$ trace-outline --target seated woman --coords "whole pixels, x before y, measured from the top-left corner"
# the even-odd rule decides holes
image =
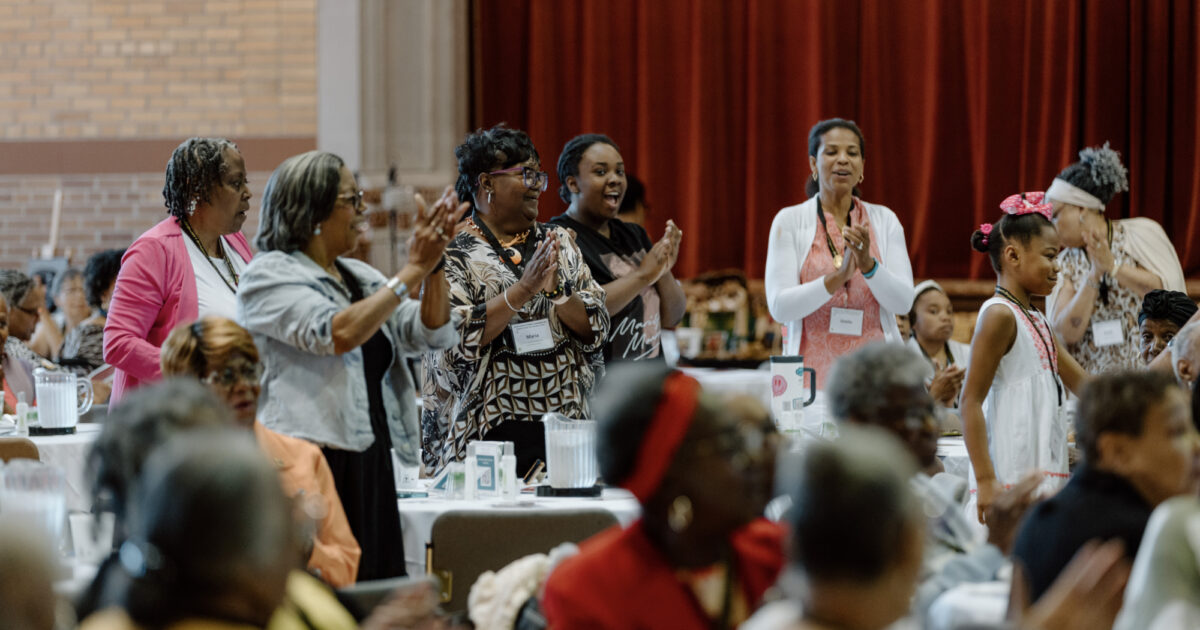
[[[274,470],[248,437],[226,430],[177,436],[160,447],[148,458],[133,499],[138,508],[129,524],[129,536],[120,546],[118,568],[111,581],[116,606],[88,617],[80,627],[84,630],[109,630],[145,628],[201,628],[216,628],[266,627],[285,600],[289,576],[299,557],[292,507],[282,491]]]
[[[916,471],[915,463],[895,438],[879,429],[847,429],[837,441],[814,443],[801,457],[793,456],[782,465],[780,485],[792,500],[788,519],[791,526],[790,575],[779,584],[789,600],[765,607],[745,628],[814,630],[836,628],[884,629],[907,615],[920,573],[925,542],[925,517],[920,503],[908,481]]]
[[[423,460],[426,470],[437,473],[448,463],[464,459],[468,442],[481,439],[514,441],[520,474],[535,458],[544,457],[543,428],[532,422],[553,411],[574,418],[590,418],[588,398],[603,367],[602,347],[609,330],[610,319],[605,304],[605,293],[593,278],[580,251],[566,229],[537,223],[538,199],[549,183],[536,149],[525,132],[500,126],[471,133],[456,150],[459,172],[456,188],[459,197],[474,208],[469,220],[446,247],[445,272],[461,340],[448,349],[426,354],[423,387]]]
[[[232,321],[218,316],[205,316],[193,324],[176,328],[162,345],[162,372],[164,376],[184,376],[201,380],[232,409],[238,426],[253,430],[256,440],[278,469],[288,496],[302,500],[306,511],[317,523],[307,564],[309,571],[336,588],[355,583],[361,550],[352,533],[334,483],[331,471],[319,447],[309,442],[272,431],[256,421],[262,369],[257,349],[249,333]]]
[[[1197,311],[1197,305],[1184,292],[1160,290],[1155,289],[1146,294],[1137,316],[1141,343],[1141,359],[1145,365],[1149,365],[1166,347],[1179,331]]]
[[[929,361],[935,373],[929,384],[929,390],[934,399],[944,407],[956,408],[970,354],[970,346],[950,339],[954,329],[953,307],[943,288],[933,280],[927,280],[918,284],[914,290],[915,297],[912,311],[907,315],[913,332],[907,343]]]
[[[67,287],[71,293],[67,296],[61,288],[59,293],[73,305],[80,299],[84,299],[85,315],[72,325],[65,327],[63,345],[59,356],[62,365],[83,376],[105,364],[103,356],[103,332],[108,308],[124,250],[113,249],[99,252],[90,257],[77,283],[78,289],[72,285]]]
[[[605,362],[661,358],[661,334],[664,328],[674,327],[682,318],[687,304],[683,291],[671,270],[677,260],[682,232],[668,219],[661,239],[653,244],[643,227],[618,219],[618,213],[627,185],[624,160],[614,142],[605,135],[585,134],[569,140],[560,156],[557,169],[561,185],[559,195],[569,206],[565,213],[552,219],[551,223],[574,230],[576,240],[593,277],[605,289],[607,307],[611,321],[609,335],[604,347]]]
[[[627,528],[614,527],[582,543],[580,553],[564,561],[547,579],[542,606],[551,628],[735,628],[757,608],[783,566],[783,529],[760,517],[771,496],[778,433],[763,409],[743,398],[725,403],[703,393],[695,379],[652,362],[637,362],[615,367],[606,378],[602,392],[596,398],[599,426],[597,451],[601,474],[607,482],[630,490],[642,505],[642,518]]]
[[[78,326],[92,314],[87,304],[84,286],[83,273],[80,269],[72,267],[57,275],[54,280],[53,303],[55,310],[51,317],[49,329],[51,329],[50,337],[56,342],[50,350],[49,358],[58,362],[61,353],[65,334]]]

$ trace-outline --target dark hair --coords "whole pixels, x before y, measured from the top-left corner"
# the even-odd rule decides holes
[[[579,175],[579,163],[587,149],[596,144],[608,144],[619,152],[619,148],[607,135],[597,134],[583,134],[573,138],[566,143],[559,157],[557,165],[557,174],[560,181],[559,194],[564,203],[569,204],[571,194],[566,181],[568,177]]]
[[[917,301],[925,294],[931,291],[936,291],[946,295],[945,291],[939,285],[931,283],[922,289],[919,293],[914,293],[913,302],[907,315],[908,320],[914,337],[917,318]]]
[[[1146,371],[1125,371],[1100,375],[1089,381],[1081,394],[1076,418],[1077,442],[1081,446],[1088,461],[1095,463],[1099,458],[1098,446],[1099,436],[1104,433],[1117,433],[1135,437],[1142,434],[1145,416],[1149,408],[1163,399],[1169,390],[1179,387],[1172,375]]]
[[[1120,161],[1120,154],[1109,147],[1107,142],[1101,147],[1090,147],[1079,151],[1080,161],[1067,166],[1057,177],[1081,189],[1098,198],[1103,204],[1107,204],[1116,193],[1128,190],[1127,171]]]
[[[783,460],[778,478],[792,501],[788,514],[792,532],[792,561],[801,568],[808,579],[870,582],[879,578],[902,557],[905,536],[912,527],[919,527],[919,507],[907,481],[916,470],[914,460],[895,437],[878,427],[842,426],[840,438],[831,442],[814,441],[803,454],[790,454]]]
[[[247,579],[280,578],[279,593],[283,593],[281,561],[294,541],[289,506],[276,472],[247,431],[209,429],[185,436],[174,436],[153,452],[136,487],[129,539],[121,548],[122,583],[114,589],[121,605],[141,627],[164,627],[179,619],[211,617],[222,612],[221,605],[234,590],[245,585]],[[136,548],[141,554],[125,553]]]
[[[510,167],[532,159],[541,160],[530,138],[524,131],[508,128],[504,122],[489,129],[479,129],[467,135],[463,143],[454,149],[459,173],[454,187],[460,199],[469,202],[475,207],[474,197],[479,188],[479,178],[482,174]]]
[[[656,411],[666,378],[675,372],[663,363],[638,361],[621,363],[610,367],[597,391],[593,404],[594,416],[597,420],[597,457],[601,476],[610,485],[620,484],[633,472],[645,433]]]
[[[106,419],[102,430],[88,456],[88,478],[92,480],[93,510],[115,512],[118,523],[118,541],[123,538],[120,528],[126,518],[133,485],[141,473],[145,460],[154,449],[176,433],[197,428],[233,426],[233,420],[227,407],[195,379],[168,379],[155,384],[137,389],[121,400]]]
[[[833,118],[820,121],[813,126],[808,137],[808,153],[810,157],[816,157],[822,143],[822,136],[831,130],[839,128],[846,129],[854,133],[858,137],[860,155],[865,158],[865,139],[860,129],[854,121],[838,118]],[[806,181],[806,193],[810,198],[819,192],[819,183],[809,176]],[[856,185],[851,192],[856,196],[861,196],[861,192]]]
[[[102,302],[101,297],[115,282],[120,269],[121,261],[126,250],[122,249],[110,249],[95,253],[88,259],[83,271],[84,277],[84,286],[88,304],[94,308],[100,308]]]
[[[1196,303],[1186,294],[1182,292],[1157,289],[1147,293],[1144,298],[1138,314],[1138,325],[1142,325],[1146,319],[1165,320],[1169,321],[1181,328],[1198,310]]]
[[[618,214],[625,214],[635,211],[639,203],[645,205],[645,187],[642,181],[634,175],[627,173],[626,178],[627,182],[625,194],[618,210]]]
[[[1194,427],[1198,430],[1200,430],[1200,379],[1196,379],[1192,384],[1191,389],[1192,398],[1191,399],[1192,421]]]
[[[971,246],[975,251],[988,254],[993,269],[998,275],[1001,271],[1001,253],[1010,240],[1015,240],[1026,246],[1036,237],[1040,236],[1046,227],[1053,227],[1053,223],[1038,212],[1019,215],[1005,214],[993,224],[990,234],[986,234],[979,228],[971,235]]]
[[[21,271],[9,269],[0,269],[0,292],[7,302],[10,308],[17,308],[20,303],[33,288],[33,280]]]
[[[337,200],[341,169],[345,162],[338,156],[328,152],[314,150],[288,158],[276,168],[268,180],[262,196],[259,226],[254,242],[261,251],[279,251],[288,253],[305,248],[311,239],[317,225],[331,215]]]
[[[209,194],[228,168],[224,159],[224,150],[229,149],[237,150],[237,146],[227,139],[194,137],[183,142],[173,152],[167,164],[163,192],[165,205],[171,215],[179,219],[186,219],[197,203],[210,201]]]

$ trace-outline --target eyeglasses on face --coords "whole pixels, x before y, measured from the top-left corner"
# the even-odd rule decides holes
[[[488,175],[513,174],[520,172],[524,183],[527,188],[545,191],[548,186],[549,177],[548,173],[524,166],[516,166],[510,168],[498,170],[487,173]]]
[[[364,207],[365,203],[363,199],[364,195],[363,191],[359,190],[339,195],[336,199],[339,201],[346,203],[356,210],[358,210]]]
[[[212,372],[204,379],[206,383],[228,389],[240,383],[251,385],[258,384],[263,374],[263,368],[261,363],[243,363],[229,366]]]

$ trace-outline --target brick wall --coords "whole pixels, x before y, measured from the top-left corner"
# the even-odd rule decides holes
[[[252,212],[243,232],[252,237],[257,227],[257,198],[271,171],[285,156],[314,147],[317,124],[316,0],[0,0],[0,181],[0,267],[20,267],[48,240],[54,191],[64,191],[58,254],[70,253],[75,265],[97,250],[126,246],[139,234],[167,215],[161,197],[164,167],[173,147],[188,136],[225,136],[238,141],[252,170]]]
[[[316,136],[316,0],[0,0],[0,128],[5,139],[186,137],[196,135],[267,136]]]

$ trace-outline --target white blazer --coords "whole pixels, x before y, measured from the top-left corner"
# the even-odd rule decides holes
[[[782,351],[789,355],[798,355],[803,332],[802,319],[819,309],[833,296],[825,289],[823,277],[804,284],[799,281],[801,269],[812,246],[818,222],[815,197],[800,204],[786,207],[777,213],[772,225],[768,247],[765,277],[765,291],[770,315],[785,326],[786,342]],[[881,258],[878,270],[866,283],[880,306],[880,324],[888,341],[902,341],[894,315],[910,311],[914,297],[913,277],[903,229],[894,213],[887,207],[860,201],[867,213]]]

